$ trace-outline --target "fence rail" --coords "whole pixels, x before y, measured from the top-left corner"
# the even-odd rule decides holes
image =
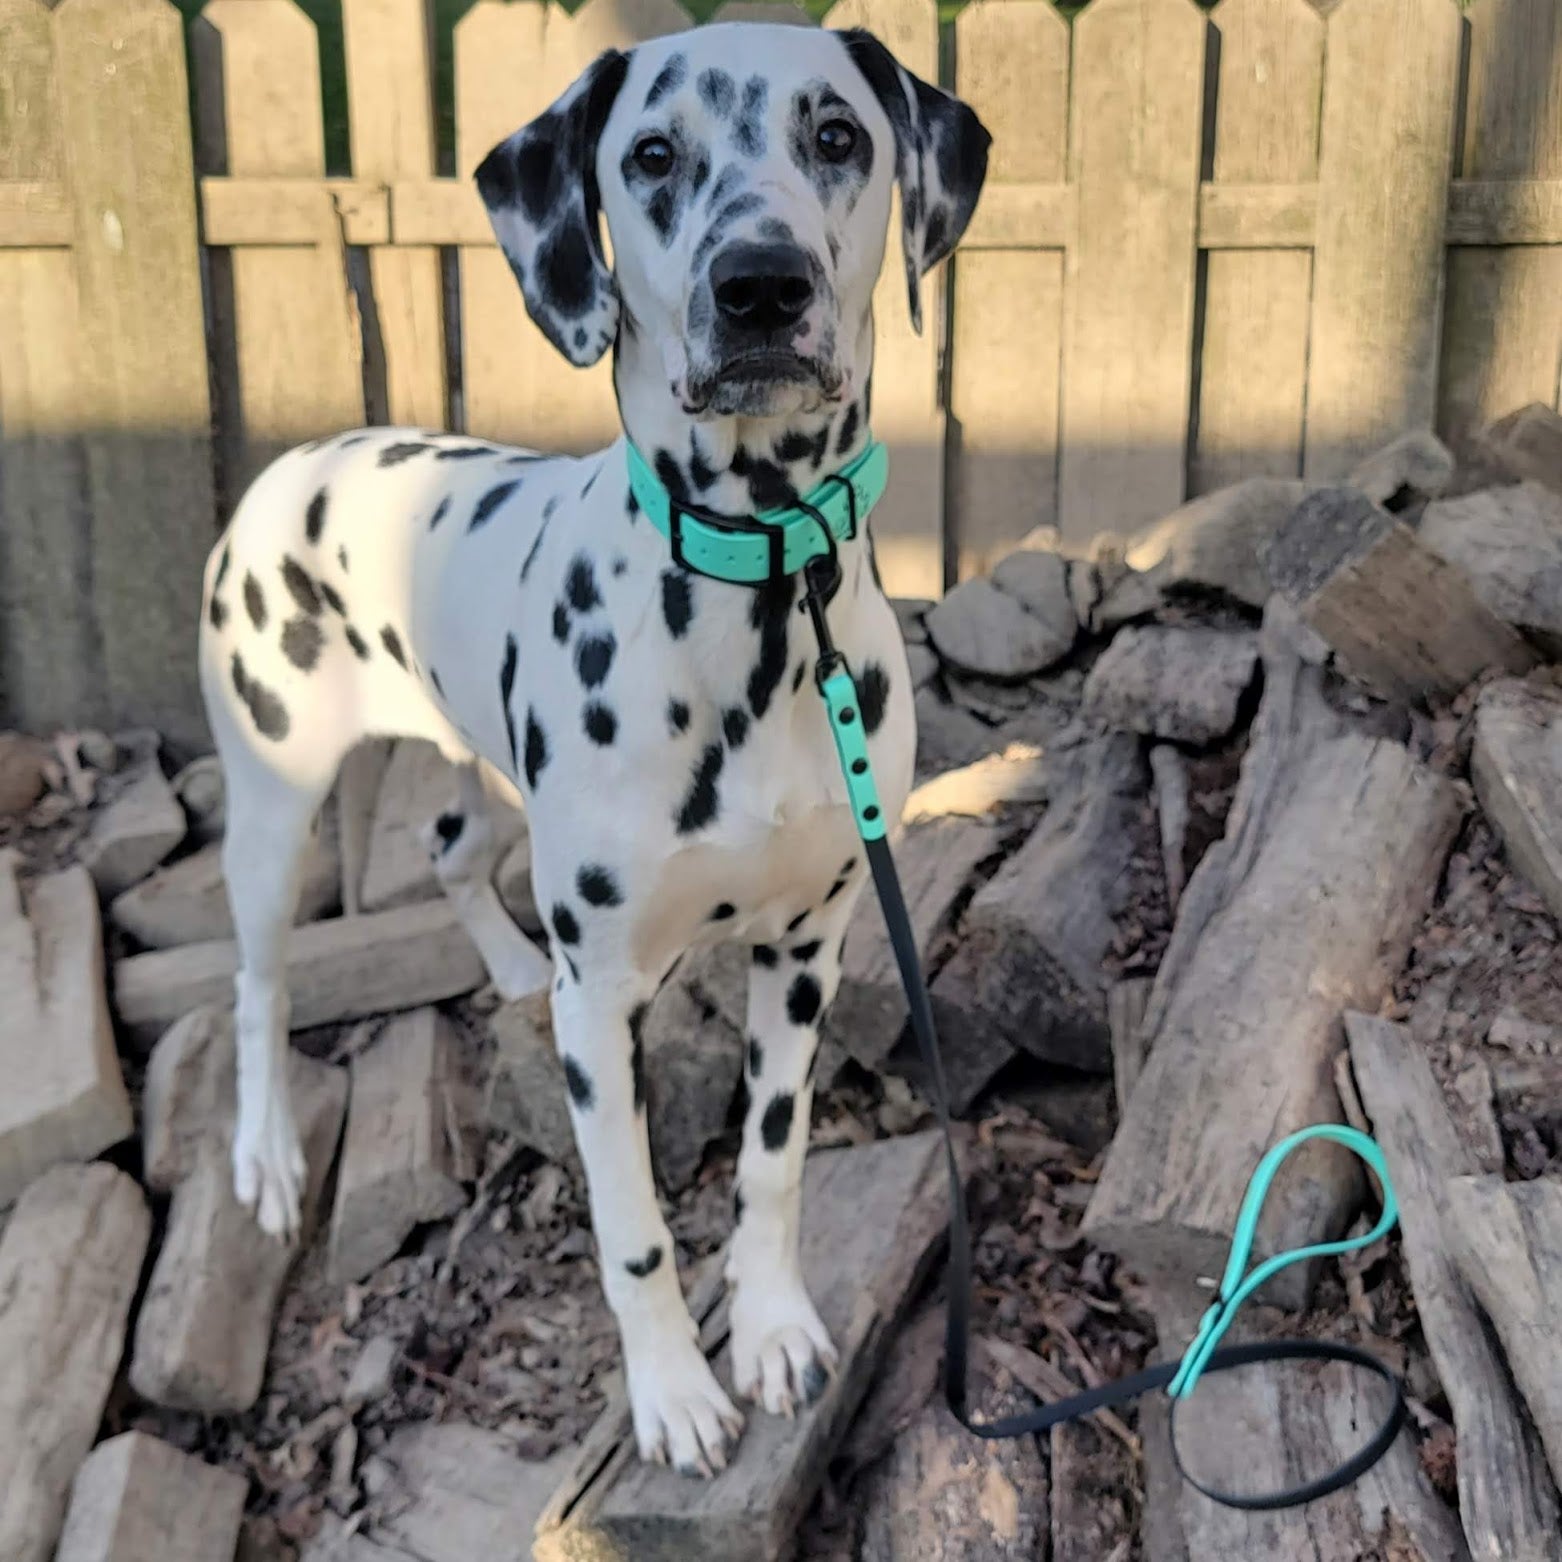
[[[1434,424],[1451,441],[1526,400],[1557,404],[1562,373],[1562,3],[1521,0],[1339,0],[1325,16],[1308,0],[1092,0],[1070,23],[1043,0],[973,0],[949,26],[944,82],[976,105],[997,136],[988,190],[918,340],[892,283],[881,285],[875,423],[895,453],[895,480],[876,528],[891,589],[930,595],[1044,523],[1075,537],[1132,530],[1193,495],[1253,472],[1331,477],[1402,427]],[[190,744],[201,741],[190,640],[199,568],[224,505],[278,448],[369,417],[466,429],[547,447],[582,448],[611,437],[615,416],[606,368],[571,371],[529,323],[468,178],[438,178],[430,0],[341,0],[352,177],[328,177],[315,25],[293,0],[209,0],[189,28],[167,0],[0,0],[0,718],[27,723],[152,721]],[[464,176],[496,140],[551,102],[595,53],[689,25],[673,0],[590,0],[573,14],[529,0],[474,0],[454,28],[455,164]],[[840,0],[825,25],[872,27],[920,75],[939,76],[940,28],[932,0]],[[743,3],[718,14],[810,23],[789,6]]]

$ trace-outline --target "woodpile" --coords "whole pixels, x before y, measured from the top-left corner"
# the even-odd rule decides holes
[[[1530,407],[1486,432],[1470,468],[1416,430],[1327,487],[1260,477],[1194,499],[1128,541],[1072,550],[1044,531],[939,603],[897,603],[917,689],[918,774],[896,853],[940,1028],[974,1219],[973,1393],[986,1416],[1020,1409],[1181,1351],[1208,1299],[1249,1174],[1271,1142],[1307,1122],[1356,1120],[1383,1143],[1402,1206],[1402,1235],[1352,1259],[1285,1270],[1244,1328],[1345,1337],[1386,1358],[1407,1381],[1414,1426],[1366,1479],[1307,1510],[1254,1515],[1213,1507],[1176,1479],[1161,1402],[1008,1446],[974,1442],[938,1404],[940,1293],[929,1285],[947,1222],[941,1151],[882,918],[870,896],[853,916],[821,1054],[803,1243],[811,1291],[842,1352],[839,1379],[794,1423],[752,1415],[733,1469],[708,1486],[636,1463],[595,1267],[546,994],[501,1003],[430,869],[421,834],[451,778],[427,744],[369,745],[352,759],[314,840],[289,961],[296,1040],[288,1065],[309,1168],[299,1240],[264,1239],[231,1194],[233,946],[221,872],[222,778],[208,757],[172,774],[150,733],[0,737],[0,1427],[0,1556],[78,1562],[135,1556],[145,1533],[177,1535],[158,1555],[322,1562],[595,1557],[922,1559],[1259,1557],[1562,1558],[1562,1379],[1553,1320],[1562,1264],[1562,530],[1562,418]],[[643,1027],[652,1145],[703,1345],[726,1372],[721,1270],[742,1079],[748,957],[730,948],[687,957],[666,982]],[[1178,1414],[1178,1445],[1209,1481],[1258,1490],[1340,1461],[1379,1411],[1372,1386],[1337,1366],[1209,1380]],[[1289,1165],[1264,1211],[1257,1256],[1371,1225],[1378,1192],[1351,1157],[1321,1146]],[[494,886],[523,929],[538,928],[521,823]]]

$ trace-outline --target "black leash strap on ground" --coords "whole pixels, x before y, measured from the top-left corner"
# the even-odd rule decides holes
[[[864,842],[908,1004],[911,1024],[925,1065],[944,1142],[950,1197],[949,1250],[946,1272],[945,1396],[951,1412],[966,1430],[983,1439],[1007,1439],[1035,1433],[1168,1386],[1182,1363],[1167,1362],[1035,1410],[994,1421],[972,1421],[968,1404],[971,1271],[969,1226],[963,1184],[953,1146],[949,1106],[940,1049],[915,939],[887,838]],[[1382,1361],[1356,1347],[1324,1341],[1274,1340],[1220,1348],[1209,1355],[1204,1371],[1219,1372],[1261,1363],[1302,1360],[1335,1361],[1377,1374],[1389,1386],[1392,1402],[1386,1418],[1358,1453],[1333,1470],[1304,1484],[1278,1492],[1253,1495],[1220,1491],[1203,1484],[1188,1472],[1176,1442],[1176,1396],[1171,1399],[1171,1440],[1174,1460],[1181,1476],[1209,1499],[1229,1507],[1248,1510],[1273,1510],[1300,1505],[1326,1496],[1357,1480],[1383,1457],[1401,1430],[1407,1413],[1400,1381]]]

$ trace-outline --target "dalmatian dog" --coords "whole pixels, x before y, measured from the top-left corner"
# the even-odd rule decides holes
[[[297,1230],[304,1165],[284,1079],[289,1020],[285,949],[309,831],[348,750],[374,734],[432,739],[458,766],[458,799],[430,825],[437,873],[501,993],[517,996],[548,985],[606,1291],[619,1327],[640,1454],[706,1476],[725,1467],[743,1421],[702,1355],[682,1294],[648,1149],[641,1031],[649,1002],[685,950],[729,939],[752,948],[744,1121],[728,1279],[734,1390],[772,1413],[791,1414],[823,1392],[835,1355],[799,1269],[800,1190],[818,1025],[837,984],[843,932],[867,873],[813,670],[817,654],[798,576],[751,589],[683,569],[631,493],[625,451],[632,440],[672,497],[738,517],[789,505],[861,453],[870,437],[874,291],[897,183],[906,281],[915,318],[921,277],[958,243],[984,179],[990,137],[969,108],[905,71],[869,33],[730,23],[603,54],[546,112],[491,151],[475,178],[532,319],[567,360],[586,367],[610,350],[624,439],[586,457],[547,457],[465,436],[380,428],[341,435],[286,453],[255,481],[207,565],[200,637],[201,684],[228,787],[225,871],[238,939],[236,1193],[270,1234]],[[839,549],[842,580],[828,617],[859,686],[861,715],[885,808],[898,817],[914,766],[913,694],[901,638],[864,529]],[[499,845],[486,777],[528,815],[536,896],[549,932],[552,962],[508,920],[491,882]]]

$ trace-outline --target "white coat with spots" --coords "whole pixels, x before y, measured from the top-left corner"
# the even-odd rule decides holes
[[[799,1273],[799,1195],[819,1016],[835,990],[844,928],[867,875],[812,670],[816,652],[796,579],[754,590],[684,572],[629,495],[624,440],[585,458],[543,457],[470,437],[384,429],[341,435],[285,454],[254,483],[209,562],[202,608],[200,676],[229,791],[225,865],[238,942],[239,1111],[233,1152],[237,1193],[273,1234],[296,1227],[303,1167],[285,1080],[288,1016],[285,949],[308,830],[350,747],[373,734],[431,738],[460,766],[459,797],[428,829],[440,879],[506,996],[552,984],[552,1003],[608,1297],[620,1327],[640,1452],[707,1475],[724,1466],[742,1421],[699,1350],[654,1188],[645,1121],[640,1026],[659,984],[685,950],[718,939],[752,946],[748,1096],[729,1271],[735,1391],[786,1414],[822,1391],[834,1353]],[[673,494],[734,515],[785,504],[859,453],[869,435],[873,336],[871,306],[896,182],[912,315],[922,274],[952,249],[972,213],[985,171],[988,135],[967,107],[906,73],[869,34],[735,24],[710,27],[600,57],[552,108],[494,149],[476,181],[535,323],[571,361],[585,366],[611,348],[621,423]],[[864,724],[886,809],[897,816],[913,771],[913,701],[905,654],[864,533],[840,549],[844,578],[829,619],[860,686]],[[551,961],[510,923],[491,884],[497,846],[478,763],[529,816],[536,895],[551,937]]]

